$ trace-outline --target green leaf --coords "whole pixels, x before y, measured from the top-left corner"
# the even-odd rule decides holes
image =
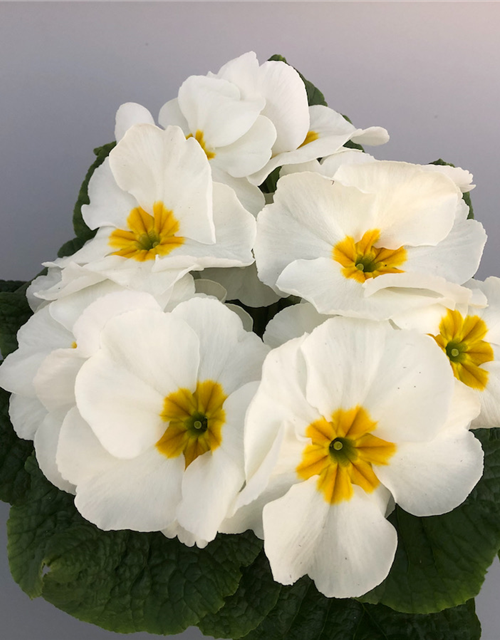
[[[253,564],[242,570],[242,577],[237,591],[225,601],[224,607],[217,612],[206,616],[197,625],[204,634],[218,638],[230,638],[234,640],[241,638],[260,624],[276,604],[282,587],[273,580],[268,561],[263,550]]]
[[[128,531],[102,531],[82,518],[74,506],[73,497],[59,490],[48,482],[38,468],[35,458],[29,458],[26,467],[31,476],[31,486],[23,501],[13,506],[7,528],[9,560],[13,577],[28,595],[35,597],[40,595],[59,608],[77,618],[118,633],[130,633],[140,631],[165,635],[178,633],[224,605],[224,599],[236,592],[241,576],[241,568],[250,564],[259,553],[262,544],[251,534],[236,536],[220,535],[203,550],[188,547],[175,540],[169,540],[160,533],[145,534]]]
[[[295,69],[303,81],[306,89],[307,97],[309,106],[319,105],[328,106],[323,93],[308,80],[296,69]],[[285,58],[279,54],[275,54],[269,58],[269,61],[280,61],[289,64]]]
[[[474,212],[471,199],[470,192],[467,192],[462,194],[463,199],[469,208],[468,219],[474,219]],[[448,166],[455,167],[455,165],[447,162],[441,159],[429,163],[433,165],[444,166]]]
[[[360,600],[371,603],[382,603],[396,610],[409,613],[431,613],[462,604],[479,593],[487,570],[500,549],[500,429],[482,429],[472,432],[480,439],[485,455],[485,464],[483,477],[465,502],[450,513],[438,516],[421,518],[410,515],[397,507],[389,519],[398,530],[398,547],[394,563],[386,580]]]
[[[59,250],[57,255],[60,258],[72,255],[77,251],[82,248],[86,241],[83,237],[78,238],[78,237],[66,242]]]
[[[30,477],[24,467],[26,461],[33,452],[33,442],[20,439],[15,433],[9,418],[9,400],[10,394],[0,388],[0,500],[13,504],[24,496],[30,484]]]
[[[93,150],[96,157],[96,159],[89,169],[83,182],[80,189],[77,201],[74,208],[73,217],[73,226],[77,238],[81,238],[84,242],[92,238],[95,234],[97,230],[91,230],[86,224],[83,219],[81,210],[82,206],[90,202],[88,195],[88,184],[94,172],[104,161],[116,144],[116,142],[111,142]]]
[[[480,640],[480,625],[475,613],[473,601],[456,608],[428,615],[414,615],[399,613],[381,605],[365,605],[351,599],[341,599],[327,598],[318,593],[311,580],[303,578],[290,587],[282,587],[278,601],[265,620],[256,629],[245,636],[245,640]]]
[[[11,292],[3,291],[0,294],[0,349],[4,357],[17,349],[17,333],[20,328],[29,318],[32,314],[24,292],[20,291]]]
[[[21,287],[26,284],[24,281],[12,280],[0,280],[0,292],[14,292]]]

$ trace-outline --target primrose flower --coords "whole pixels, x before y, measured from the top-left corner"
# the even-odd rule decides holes
[[[397,532],[385,518],[395,502],[411,514],[422,516],[446,513],[462,503],[482,475],[483,455],[480,443],[467,428],[480,409],[475,394],[455,381],[446,358],[432,338],[410,331],[392,329],[391,324],[332,317],[303,338],[294,339],[271,351],[264,363],[261,383],[249,408],[245,425],[246,486],[235,503],[239,510],[224,524],[225,531],[242,531],[250,527],[264,538],[264,546],[275,580],[290,585],[307,573],[326,597],[359,597],[380,583],[389,572],[397,546]]]
[[[202,546],[215,537],[244,481],[243,442],[243,424],[245,412],[261,374],[262,363],[268,349],[255,334],[246,332],[237,316],[218,301],[205,298],[194,298],[177,306],[171,313],[138,309],[111,319],[100,333],[100,348],[82,367],[76,379],[76,406],[63,423],[56,462],[64,478],[77,486],[75,504],[83,516],[102,529],[130,529],[140,531],[164,531],[166,535],[180,535],[185,542]]]
[[[82,207],[82,214],[89,227],[98,230],[96,236],[70,257],[57,260],[47,266],[64,267],[74,263],[99,276],[108,278],[125,287],[150,291],[155,294],[168,288],[187,272],[210,266],[242,266],[252,264],[253,258],[251,250],[254,236],[255,219],[243,208],[230,187],[212,183],[210,167],[204,153],[194,140],[186,140],[179,128],[171,127],[166,132],[150,124],[138,124],[129,129],[103,164],[95,172],[89,184],[90,204]]]
[[[486,239],[482,224],[467,219],[468,209],[462,199],[462,191],[448,176],[440,172],[431,172],[414,165],[392,162],[374,162],[359,164],[343,164],[335,174],[334,181],[314,173],[291,174],[280,179],[273,204],[267,205],[258,217],[258,234],[254,248],[260,280],[277,290],[309,300],[321,314],[337,314],[381,320],[390,318],[397,313],[439,302],[450,308],[470,300],[472,293],[469,289],[459,286],[471,278],[477,269]]]
[[[254,184],[261,184],[276,167],[305,162],[334,153],[349,140],[367,144],[382,144],[388,141],[387,130],[375,126],[365,130],[357,129],[347,120],[332,109],[319,105],[309,107],[304,83],[295,69],[282,61],[268,61],[260,65],[254,52],[248,52],[224,65],[215,76],[229,81],[237,85],[243,96],[249,99],[259,97],[264,98],[265,105],[261,113],[272,121],[277,133],[276,139],[272,147],[272,156],[262,168],[248,178]]]
[[[61,426],[67,413],[75,404],[74,386],[77,373],[85,361],[98,346],[100,330],[111,317],[131,308],[143,307],[156,309],[173,307],[180,301],[194,294],[194,282],[188,275],[188,287],[184,287],[185,277],[171,289],[169,300],[163,299],[163,307],[148,293],[125,291],[116,283],[106,281],[74,293],[40,308],[18,332],[19,349],[7,356],[0,368],[0,385],[11,393],[9,412],[14,429],[21,438],[33,440],[39,465],[45,476],[54,484],[65,491],[74,492],[74,487],[61,476],[56,464],[56,450]]]
[[[394,317],[395,324],[402,328],[411,328],[432,336],[448,358],[454,375],[463,384],[475,391],[481,403],[481,414],[473,421],[473,427],[496,427],[500,421],[500,278],[489,277],[484,282],[473,280],[465,285],[472,290],[482,292],[486,297],[489,305],[485,308],[470,305],[461,305],[452,311],[438,304]]]

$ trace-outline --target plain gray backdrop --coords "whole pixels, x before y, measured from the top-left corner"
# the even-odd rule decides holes
[[[300,3],[39,3],[0,3],[0,279],[30,279],[39,271],[41,261],[53,259],[59,246],[72,237],[71,214],[81,181],[93,159],[92,149],[113,139],[114,113],[121,103],[134,100],[147,106],[156,116],[163,103],[174,97],[186,76],[217,70],[224,62],[248,50],[255,50],[262,61],[274,53],[281,53],[320,88],[333,108],[348,115],[357,126],[383,125],[391,132],[390,144],[373,150],[378,158],[424,163],[441,158],[473,171],[477,187],[472,194],[476,217],[483,222],[490,237],[478,276],[500,275],[500,183],[500,5],[487,3],[406,4]],[[119,637],[71,618],[40,599],[31,603],[11,579],[6,558],[5,524],[9,508],[0,506],[0,633],[2,640],[102,640]],[[500,638],[500,568],[497,563],[490,572],[477,603],[485,640]],[[178,637],[195,639],[203,637],[195,628]],[[138,640],[152,636],[134,634]]]

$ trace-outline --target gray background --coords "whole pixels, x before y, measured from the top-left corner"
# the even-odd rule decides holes
[[[316,3],[111,3],[32,3],[0,3],[0,278],[29,279],[37,272],[41,261],[53,258],[58,247],[72,236],[71,214],[81,181],[93,159],[92,148],[112,140],[115,110],[124,101],[138,101],[157,113],[162,104],[176,95],[178,87],[188,75],[215,71],[226,61],[253,48],[261,60],[279,52],[321,88],[333,108],[349,115],[357,126],[382,125],[393,136],[389,144],[376,150],[377,157],[423,163],[442,157],[475,173],[477,188],[472,195],[477,218],[483,222],[490,237],[478,276],[500,275],[500,223],[498,219],[500,160],[500,5],[485,3],[410,4]],[[6,559],[5,523],[9,513],[5,504],[0,509],[0,616],[3,640],[102,640],[118,636],[74,620],[42,600],[30,601],[11,580]],[[485,640],[500,638],[500,569],[497,563],[489,573],[477,604]],[[202,638],[195,628],[179,637]],[[138,640],[152,636],[134,634]]]

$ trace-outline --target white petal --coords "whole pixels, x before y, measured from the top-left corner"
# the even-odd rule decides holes
[[[34,385],[37,396],[44,406],[50,411],[55,411],[61,409],[69,410],[75,403],[74,389],[76,377],[84,361],[76,349],[59,349],[50,353],[41,364],[34,378]]]
[[[406,511],[417,516],[439,515],[450,511],[461,504],[470,493],[483,474],[483,453],[480,442],[467,429],[470,420],[477,415],[478,409],[473,393],[463,385],[457,382],[458,391],[452,401],[456,405],[441,432],[430,442],[400,444],[386,466],[374,466],[374,471],[381,481],[391,492],[396,502]],[[460,397],[470,393],[473,397]]]
[[[459,167],[455,167],[444,165],[434,165],[419,165],[423,170],[443,173],[452,179],[461,190],[463,193],[468,192],[476,187],[472,184],[473,176],[470,172]]]
[[[397,545],[396,531],[384,516],[387,499],[378,499],[355,486],[355,496],[350,500],[333,506],[326,502],[316,487],[317,477],[296,485],[281,499],[266,505],[264,512],[265,551],[270,561],[274,579],[283,584],[292,584],[302,576],[307,574],[313,579],[318,590],[328,597],[344,598],[361,596],[384,580],[392,565]]]
[[[80,315],[74,326],[74,334],[78,348],[78,353],[84,357],[89,357],[99,349],[101,331],[110,319],[123,313],[137,309],[160,310],[160,306],[153,296],[147,293],[131,291],[117,291],[100,297],[89,305]]]
[[[79,410],[83,418],[89,423],[102,445],[114,456],[122,458],[131,458],[139,455],[154,445],[161,437],[165,430],[165,424],[160,416],[163,408],[164,397],[139,378],[128,371],[102,352],[98,352],[83,365],[76,380],[75,393]]]
[[[396,249],[402,246],[435,245],[448,235],[454,223],[457,204],[461,199],[461,192],[451,179],[443,174],[426,172],[416,165],[399,162],[380,162],[341,166],[335,175],[335,180],[345,185],[357,187],[364,192],[376,194],[377,202],[377,218],[375,228],[382,230],[378,245],[390,249]]]
[[[71,333],[64,328],[57,320],[53,318],[51,306],[46,308],[41,309],[35,314],[22,326],[17,335],[18,340],[20,347],[32,350],[47,351],[58,348],[70,347],[73,339]]]
[[[208,146],[212,149],[232,144],[251,129],[265,104],[263,98],[258,97],[248,100],[242,100],[240,92],[236,85],[220,78],[211,78],[203,76],[191,76],[181,86],[179,92],[179,107],[187,121],[192,134],[201,131]]]
[[[90,203],[82,206],[82,216],[87,225],[92,229],[108,226],[119,228],[126,228],[126,221],[132,210],[137,207],[137,200],[118,186],[111,170],[109,157],[94,172],[88,186],[88,192]]]
[[[249,176],[262,168],[271,158],[271,149],[276,138],[276,130],[272,122],[264,116],[259,116],[250,130],[230,145],[218,148],[213,163],[235,178],[241,178]]]
[[[37,430],[47,414],[47,410],[43,406],[37,398],[26,397],[22,395],[12,394],[10,398],[9,407],[9,413],[12,425],[16,433],[20,438],[32,440]]]
[[[449,234],[442,242],[435,246],[415,247],[408,251],[408,259],[404,267],[411,271],[439,276],[453,283],[462,284],[471,278],[476,272],[479,266],[487,236],[482,224],[474,220],[456,222]]]
[[[181,246],[177,247],[166,257],[156,261],[153,270],[159,272],[164,269],[200,269],[204,267],[228,267],[248,265],[254,262],[252,247],[256,231],[254,217],[244,209],[232,189],[222,184],[214,183],[213,187],[214,205],[214,219],[216,238],[215,244],[203,244],[197,241],[187,238]]]
[[[240,319],[242,323],[244,329],[249,332],[253,332],[253,320],[252,316],[248,313],[241,307],[236,304],[229,303],[225,303],[225,306],[235,313]]]
[[[168,460],[153,448],[132,460],[118,461],[106,471],[84,482],[77,487],[75,505],[82,515],[103,530],[112,530],[129,529],[142,532],[159,531],[166,528],[175,518],[175,510],[180,499],[182,478],[184,463],[182,456]]]
[[[500,423],[500,362],[497,360],[485,363],[480,368],[488,372],[488,382],[486,388],[482,391],[476,392],[481,402],[481,414],[473,421],[473,428],[486,428],[497,427]]]
[[[338,317],[327,320],[303,341],[302,349],[307,365],[307,398],[326,418],[339,408],[349,409],[359,405],[367,410],[372,420],[377,421],[376,436],[391,442],[428,440],[434,436],[446,418],[454,386],[454,379],[447,358],[431,338],[414,332],[393,330],[390,325],[365,321],[356,321]]]
[[[264,362],[262,372],[262,381],[254,399],[249,408],[246,420],[245,435],[246,477],[251,478],[257,471],[271,449],[284,423],[289,423],[293,426],[306,426],[321,416],[316,411],[305,398],[306,372],[305,362],[300,349],[303,337],[290,341],[269,353]]]
[[[129,102],[121,105],[116,113],[115,122],[115,138],[117,142],[121,140],[129,128],[137,124],[145,124],[143,123],[154,125],[154,120],[148,109],[138,103]]]
[[[272,348],[280,346],[289,340],[295,338],[300,337],[305,333],[309,333],[327,319],[329,316],[318,313],[312,304],[308,303],[292,305],[284,309],[274,316],[267,326],[262,340]]]
[[[195,298],[180,304],[173,310],[172,315],[181,319],[190,326],[199,338],[200,361],[197,378],[202,381],[207,379],[217,381],[222,385],[225,394],[228,395],[246,383],[260,379],[262,364],[269,349],[262,342],[256,334],[246,332],[238,316],[228,309],[219,301],[212,299]]]
[[[106,353],[116,364],[140,379],[153,390],[164,396],[180,388],[187,388],[194,391],[198,377],[200,341],[195,332],[182,320],[174,312],[190,302],[180,304],[172,314],[165,314],[159,311],[144,309],[126,312],[109,320],[101,334],[101,346]],[[196,299],[199,303],[212,301]]]
[[[190,131],[188,123],[179,106],[179,100],[176,98],[164,104],[160,111],[158,120],[161,126],[165,128],[172,125],[180,127],[183,132],[186,136],[190,134]]]
[[[286,176],[280,179],[273,204],[265,207],[258,217],[258,226],[257,237],[254,249],[260,278],[264,283],[274,286],[279,275],[288,264],[298,259],[331,258],[333,247],[347,236],[360,237],[367,228],[374,227],[369,222],[373,217],[373,197],[353,189],[334,184],[329,180],[317,174],[305,173]]]
[[[247,267],[218,269],[204,269],[203,275],[221,284],[226,290],[228,300],[239,300],[244,304],[251,307],[266,307],[276,302],[281,298],[273,290],[262,282],[258,277],[256,264],[255,263]]]
[[[66,411],[57,411],[48,414],[38,428],[34,437],[34,444],[36,453],[36,457],[41,470],[51,483],[60,489],[69,493],[75,493],[75,487],[71,483],[64,479],[58,469],[56,462],[56,454],[61,427]]]
[[[170,127],[165,131],[151,125],[143,124],[132,128],[111,152],[109,158],[110,166],[117,183],[121,188],[134,196],[141,207],[151,215],[153,211],[153,203],[161,201],[167,209],[172,211],[180,224],[179,235],[186,236],[201,242],[214,242],[214,231],[212,217],[211,186],[210,167],[205,153],[194,139],[187,140],[179,127]]]
[[[259,68],[258,91],[265,97],[266,103],[261,115],[267,116],[275,125],[277,132],[277,138],[273,148],[273,155],[296,148],[304,141],[309,125],[309,116],[305,86],[297,71],[287,64],[277,61],[267,61]]]
[[[33,382],[35,375],[44,359],[49,353],[49,351],[33,351],[21,348],[8,355],[0,366],[0,386],[10,392],[33,398],[36,396]]]
[[[215,452],[208,452],[194,460],[185,471],[182,482],[182,501],[177,511],[177,517],[180,525],[197,537],[209,541],[213,540],[217,534],[221,523],[225,518],[234,499],[244,482],[243,466],[236,463],[219,447]]]
[[[222,285],[215,281],[204,278],[199,278],[194,282],[196,282],[195,287],[196,295],[200,295],[214,298],[223,303],[226,301],[227,295],[227,291]]]
[[[262,210],[265,204],[265,197],[258,187],[252,184],[245,178],[235,178],[212,163],[212,177],[215,182],[225,184],[232,188],[244,208],[256,217],[258,213]]]
[[[177,537],[181,543],[189,547],[193,547],[195,545],[199,548],[203,549],[208,545],[208,541],[202,539],[196,536],[189,532],[185,529],[176,521],[175,521],[165,529],[161,532],[168,538],[173,538]]]
[[[90,427],[82,418],[77,408],[73,407],[66,415],[61,426],[56,455],[57,468],[64,479],[76,486],[80,485],[94,477],[98,477],[105,473],[117,463],[117,459],[108,453],[102,446]]]

